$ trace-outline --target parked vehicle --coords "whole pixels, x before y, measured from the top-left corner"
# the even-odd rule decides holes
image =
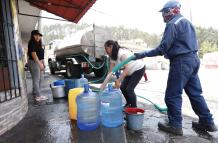
[[[49,58],[48,61],[49,67],[51,74],[55,74],[57,70],[58,71],[62,70],[66,70],[66,76],[69,78],[80,78],[83,73],[89,74],[93,71],[96,77],[101,77],[107,74],[108,68],[108,59],[105,52],[104,47],[104,42],[110,39],[111,39],[110,35],[102,28],[96,26],[92,26],[94,27],[90,30],[84,30],[79,32],[73,36],[72,36],[66,40],[66,39],[62,41],[56,47],[54,51],[54,57]]]

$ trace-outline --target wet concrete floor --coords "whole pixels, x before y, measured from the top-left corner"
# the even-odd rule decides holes
[[[145,109],[145,113],[144,117],[143,128],[141,131],[136,131],[128,130],[125,123],[121,127],[114,128],[110,128],[100,127],[93,131],[82,131],[77,128],[75,121],[71,121],[68,114],[68,104],[67,99],[62,99],[54,100],[54,103],[43,102],[39,104],[33,101],[33,98],[30,91],[31,89],[31,80],[30,75],[27,74],[27,82],[29,102],[29,109],[27,114],[23,120],[11,130],[0,136],[0,143],[167,143],[218,143],[218,132],[212,133],[202,132],[196,131],[191,128],[191,121],[195,119],[187,116],[184,117],[183,136],[177,136],[163,132],[158,130],[157,125],[158,121],[162,121],[166,119],[166,114],[158,112],[153,106],[146,104],[139,103],[140,107]],[[44,86],[42,86],[42,93],[47,96],[52,95],[48,84],[60,77],[47,75],[45,78]]]

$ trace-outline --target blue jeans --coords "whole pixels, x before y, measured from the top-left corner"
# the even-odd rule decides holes
[[[182,101],[182,97],[183,89],[188,96],[191,103],[192,109],[193,109],[195,113],[199,118],[199,122],[205,123],[208,124],[212,124],[213,122],[212,114],[210,112],[204,98],[201,94],[202,94],[202,89],[200,81],[198,76],[198,72],[200,65],[200,61],[197,54],[195,53],[189,53],[191,54],[182,55],[170,60],[170,68],[168,77],[167,86],[165,93],[165,102],[168,108],[168,116],[169,122],[172,126],[180,128],[182,127],[182,115],[181,111]]]

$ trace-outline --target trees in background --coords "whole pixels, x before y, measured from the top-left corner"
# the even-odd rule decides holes
[[[52,41],[58,39],[62,39],[67,36],[71,35],[71,34],[83,29],[84,29],[90,26],[91,25],[85,24],[78,25],[71,23],[67,23],[69,24],[61,24],[47,25],[43,25],[42,30],[44,36],[43,37],[43,41],[45,44],[49,44]]]
[[[159,44],[162,35],[150,34],[146,32],[141,31],[137,29],[133,29],[125,28],[124,26],[114,27],[103,26],[102,28],[103,28],[111,34],[113,39],[118,40],[125,40],[140,39],[144,41],[149,48],[154,48]],[[45,44],[47,44],[51,41],[57,39],[62,39],[66,36],[68,36],[78,31],[86,28],[92,26],[84,23],[82,24],[61,24],[47,25],[43,26],[43,35],[44,33],[43,39]],[[196,27],[196,31],[200,48],[199,54],[202,57],[204,53],[212,52],[214,51],[218,51],[218,30],[216,30],[212,28],[208,28]]]
[[[200,50],[199,51],[200,56],[202,57],[204,53],[208,53],[216,51],[218,51],[218,30],[216,30],[212,28],[207,28],[197,27],[196,30],[197,35],[198,39],[199,47]]]

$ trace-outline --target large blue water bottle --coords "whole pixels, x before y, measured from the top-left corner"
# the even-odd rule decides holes
[[[88,84],[88,81],[84,76],[83,74],[82,76],[79,80],[79,87],[84,87],[85,84]]]
[[[82,130],[93,130],[97,128],[99,126],[100,122],[100,100],[99,96],[95,93],[90,91],[89,89],[89,85],[87,84],[85,84],[84,87],[84,91],[82,94],[78,95],[76,99],[77,105],[77,126]]]
[[[121,90],[115,89],[114,90],[112,84],[108,84],[108,88],[103,91],[100,97],[101,103],[101,122],[103,126],[108,127],[115,127],[120,126],[123,122],[123,114],[122,99],[122,95],[120,91]]]

